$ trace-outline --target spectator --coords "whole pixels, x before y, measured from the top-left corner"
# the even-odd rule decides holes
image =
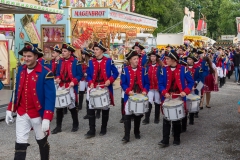
[[[240,64],[240,50],[238,47],[236,50],[236,54],[234,55],[233,60],[235,72],[235,81],[237,84],[239,79],[238,78],[239,70],[240,66],[239,68]]]

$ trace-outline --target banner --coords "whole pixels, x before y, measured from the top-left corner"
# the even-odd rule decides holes
[[[3,84],[10,84],[10,76],[9,61],[8,43],[8,41],[6,40],[0,40],[0,80],[1,80]]]

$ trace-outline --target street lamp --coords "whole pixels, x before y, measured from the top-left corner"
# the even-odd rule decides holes
[[[200,13],[202,6],[201,7],[200,2],[198,6],[197,6],[199,13],[199,20],[200,18]]]

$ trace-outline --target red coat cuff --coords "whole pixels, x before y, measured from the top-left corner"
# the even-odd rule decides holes
[[[148,91],[148,90],[144,88],[142,92],[146,92],[147,95]]]
[[[129,88],[128,87],[125,91],[126,94],[129,95],[129,92],[132,90]]]
[[[53,112],[49,110],[45,110],[44,112],[43,119],[47,119],[51,121],[53,118],[54,112]]]
[[[186,88],[182,91],[186,93],[186,95],[190,94],[191,90],[188,88]]]
[[[55,79],[60,79],[60,76],[56,76]]]
[[[91,79],[89,82],[88,80],[88,86],[90,87],[93,82]]]
[[[167,92],[167,90],[163,90],[162,92],[162,96],[166,96],[165,95]]]
[[[109,80],[111,84],[116,80],[114,79],[112,75],[108,80]]]
[[[72,81],[74,84],[74,85],[78,85],[78,80],[75,78],[73,78]]]
[[[8,105],[7,110],[9,111],[16,112],[16,105],[13,106],[13,111],[12,108],[12,103],[11,101]]]

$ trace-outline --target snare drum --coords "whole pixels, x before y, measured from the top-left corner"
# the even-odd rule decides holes
[[[132,112],[134,114],[143,114],[148,111],[148,97],[143,95],[144,94],[136,94],[132,96],[129,96],[128,104],[128,108],[130,113]]]
[[[110,104],[109,92],[108,90],[104,88],[99,88],[101,89],[95,89],[97,90],[90,91],[89,98],[90,104],[94,107],[92,108],[98,109],[102,109],[108,107]]]
[[[55,107],[58,108],[65,108],[71,104],[71,100],[70,96],[69,91],[65,90],[59,90],[57,91],[56,92],[56,96]]]
[[[185,114],[183,101],[182,101],[178,99],[174,99],[174,100],[165,101],[163,104],[163,108],[164,118],[167,120],[171,121],[175,121],[180,120],[185,117]]]
[[[201,99],[200,96],[193,94],[189,94],[187,97],[187,101],[186,103],[189,113],[195,113],[199,111],[200,99]]]

